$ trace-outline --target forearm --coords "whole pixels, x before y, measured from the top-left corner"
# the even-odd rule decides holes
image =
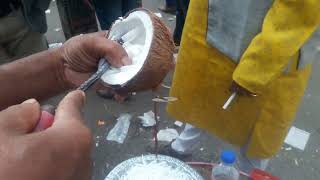
[[[71,85],[65,80],[64,71],[64,64],[62,56],[59,49],[52,49],[15,61],[11,63],[0,66],[0,82],[1,86],[0,91],[0,110],[14,104],[20,103],[25,100],[31,98],[35,98],[39,100],[50,97],[63,91],[71,87]]]
[[[278,0],[274,2],[265,19],[261,33],[255,37],[247,49],[233,75],[233,79],[239,84],[252,92],[259,93],[274,79],[282,73],[292,58],[309,38],[315,30],[319,27],[320,17],[318,12],[320,7],[319,1],[313,0],[294,0],[290,1],[282,0]]]

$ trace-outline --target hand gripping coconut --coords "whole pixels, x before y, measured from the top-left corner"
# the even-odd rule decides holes
[[[125,95],[133,92],[149,90],[157,87],[162,81],[170,70],[174,65],[173,53],[175,47],[171,36],[169,30],[161,20],[151,12],[145,9],[136,9],[131,12],[125,17],[115,21],[108,33],[108,38],[118,42],[122,45],[132,60],[132,65],[124,66],[120,68],[115,68],[113,67],[106,71],[101,78],[103,84],[107,87],[112,88],[113,92],[120,95]]]

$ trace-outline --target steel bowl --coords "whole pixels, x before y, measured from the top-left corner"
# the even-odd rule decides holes
[[[178,168],[185,174],[187,174],[190,178],[190,180],[204,180],[202,176],[195,170],[185,163],[175,158],[169,157],[170,156],[158,155],[159,156],[153,155],[144,155],[146,156],[141,156],[132,158],[125,161],[116,166],[107,176],[104,180],[118,180],[127,173],[130,168],[135,166],[139,164],[157,161],[161,162],[165,162],[170,166],[175,169]]]

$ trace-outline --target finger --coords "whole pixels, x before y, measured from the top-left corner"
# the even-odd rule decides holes
[[[98,42],[97,42],[99,47],[98,47],[101,53],[100,56],[106,58],[111,65],[117,67],[119,67],[132,64],[132,60],[129,58],[127,53],[123,47],[118,43],[114,41],[103,38],[99,38]]]
[[[38,122],[40,118],[40,106],[38,102],[34,99],[30,99],[18,105],[12,106],[0,112],[0,126],[1,130],[0,131],[3,131],[11,134],[25,134],[31,132],[34,128]]]
[[[71,92],[65,96],[65,97],[59,104],[57,108],[55,117],[55,121],[52,127],[63,127],[70,128],[70,126],[76,126],[80,121],[80,125],[82,121],[82,113],[81,113],[84,103],[85,99],[85,95],[83,91],[77,90],[72,92]]]

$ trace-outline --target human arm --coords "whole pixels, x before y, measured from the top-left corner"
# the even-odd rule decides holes
[[[46,51],[0,66],[0,82],[1,86],[0,91],[0,110],[12,105],[17,104],[29,98],[35,98],[39,100],[55,95],[69,89],[77,87],[93,73],[97,67],[97,64],[100,58],[105,58],[114,66],[120,66],[130,64],[130,61],[124,49],[117,43],[105,38],[105,32],[100,32],[91,34],[76,36],[65,43],[62,47]]]

